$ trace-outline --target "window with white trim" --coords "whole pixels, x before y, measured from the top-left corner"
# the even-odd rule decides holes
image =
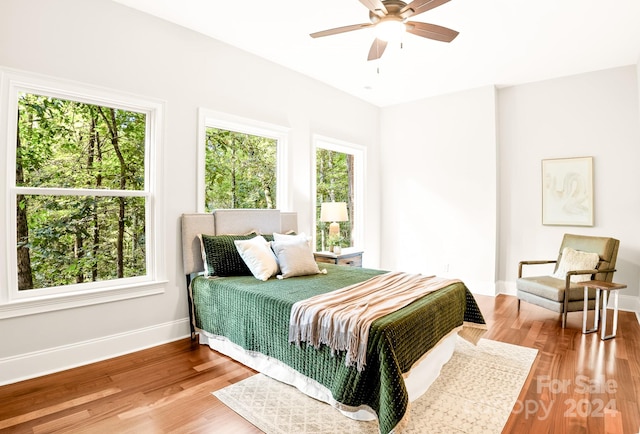
[[[315,204],[314,208],[315,224],[315,249],[320,250],[327,250],[334,245],[342,247],[361,247],[363,243],[363,218],[364,196],[365,162],[365,148],[360,146],[335,139],[314,135],[312,156],[314,172],[314,186]],[[345,202],[347,206],[348,221],[339,222],[340,229],[337,239],[330,239],[328,234],[329,222],[324,222],[320,220],[321,205],[325,202]]]
[[[6,109],[7,135],[4,139],[6,150],[7,221],[8,280],[7,291],[0,295],[0,305],[45,298],[49,300],[81,294],[92,293],[92,304],[99,300],[99,294],[114,289],[125,290],[120,298],[127,298],[126,288],[158,283],[158,265],[161,261],[154,250],[160,239],[156,231],[157,216],[156,209],[160,200],[155,182],[158,174],[161,104],[101,89],[9,72],[4,75],[2,106]]]
[[[199,211],[210,212],[216,209],[246,208],[287,209],[287,194],[286,183],[278,181],[286,178],[284,173],[286,166],[285,153],[288,129],[279,126],[224,114],[204,109],[200,109],[200,131],[198,193]]]

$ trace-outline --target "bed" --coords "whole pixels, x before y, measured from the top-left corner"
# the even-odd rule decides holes
[[[410,402],[421,396],[438,376],[441,368],[453,354],[456,337],[467,324],[483,328],[484,320],[472,295],[462,282],[457,281],[373,322],[370,328],[366,350],[366,368],[360,369],[346,365],[344,352],[336,352],[325,346],[316,347],[304,344],[292,344],[289,339],[289,320],[293,305],[316,294],[329,292],[385,274],[382,270],[322,264],[323,273],[282,279],[257,280],[253,275],[218,277],[202,277],[205,264],[202,258],[200,235],[241,234],[253,233],[266,234],[297,232],[297,214],[270,210],[218,210],[211,214],[183,214],[182,219],[182,239],[184,268],[187,279],[193,339],[197,333],[201,343],[277,380],[293,385],[308,395],[331,405],[348,417],[363,420],[378,419],[381,433],[400,432],[407,420]]]

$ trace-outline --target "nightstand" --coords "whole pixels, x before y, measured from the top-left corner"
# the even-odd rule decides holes
[[[338,255],[328,251],[314,252],[314,258],[316,262],[321,263],[327,263],[345,266],[358,267],[362,267],[362,259],[363,251],[351,251],[347,249],[344,249],[341,254]]]

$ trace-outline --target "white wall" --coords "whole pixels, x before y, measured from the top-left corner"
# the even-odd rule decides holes
[[[496,230],[496,126],[495,89],[491,86],[418,101],[382,109],[381,121],[382,205],[381,267],[461,278],[473,292],[495,294]]]
[[[292,187],[286,202],[299,212],[299,230],[311,233],[311,136],[315,133],[368,147],[364,265],[378,266],[379,224],[379,156],[378,145],[379,109],[313,80],[247,53],[180,27],[106,0],[3,0],[0,4],[0,65],[132,93],[166,101],[164,157],[165,218],[166,260],[168,282],[162,295],[0,320],[0,384],[137,349],[188,335],[186,296],[180,253],[179,215],[196,210],[196,151],[197,109],[201,107],[289,127],[288,182]],[[0,262],[6,264],[7,245],[0,239]],[[0,166],[0,188],[4,188],[6,166]]]
[[[496,96],[490,87],[436,97],[382,109],[381,122],[382,201],[381,216],[381,267],[447,275],[463,279],[474,293],[514,293],[519,260],[555,258],[563,233],[572,233],[615,237],[621,240],[615,280],[629,285],[620,295],[623,308],[640,312],[640,232],[637,227],[640,220],[640,172],[636,169],[640,158],[640,111],[638,107],[640,73],[634,65],[499,89]],[[594,156],[595,225],[591,227],[544,226],[541,222],[541,159],[578,156]],[[549,271],[542,267],[538,270],[542,274]]]
[[[629,285],[621,294],[626,308],[638,310],[638,299],[640,280],[640,232],[637,225],[640,220],[640,172],[637,167],[640,160],[640,117],[638,105],[638,75],[634,66],[618,68],[500,89],[498,93],[499,128],[500,228],[499,271],[500,291],[514,293],[518,262],[527,259],[551,259],[557,256],[560,241],[564,233],[615,237],[621,241],[614,280]],[[594,156],[594,181],[595,225],[591,227],[546,226],[541,225],[541,159],[562,157]]]

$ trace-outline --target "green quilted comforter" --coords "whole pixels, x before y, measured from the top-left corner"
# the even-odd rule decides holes
[[[377,413],[381,433],[389,433],[403,419],[408,407],[408,396],[402,376],[422,355],[434,346],[453,329],[462,325],[464,321],[484,324],[484,320],[473,297],[463,283],[456,283],[428,295],[395,312],[373,322],[369,335],[366,370],[360,372],[354,367],[345,367],[344,354],[331,354],[331,350],[324,346],[317,350],[310,346],[297,346],[288,342],[290,311],[294,303],[312,296],[363,281],[385,271],[326,265],[328,273],[280,280],[273,279],[263,282],[249,276],[214,278],[197,277],[192,284],[196,326],[212,334],[223,336],[247,350],[256,351],[283,361],[297,371],[319,382],[329,389],[336,400],[344,405],[356,407],[367,404]]]

